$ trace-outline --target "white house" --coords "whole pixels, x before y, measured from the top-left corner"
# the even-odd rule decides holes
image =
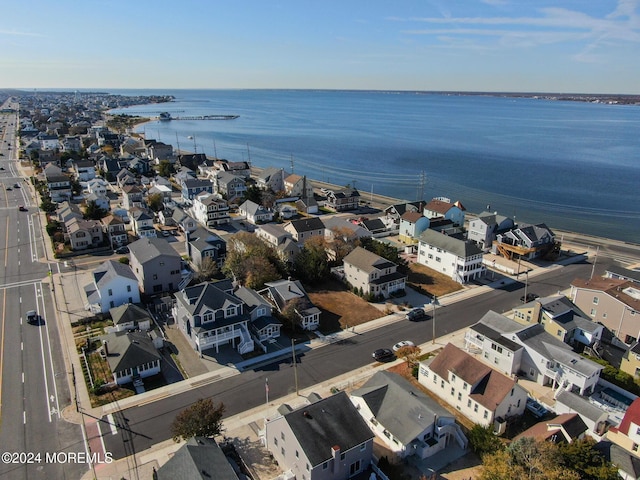
[[[474,243],[431,230],[425,230],[419,237],[417,262],[448,276],[458,283],[465,284],[473,280],[480,278],[485,275],[486,270],[482,262],[483,255],[481,250]]]
[[[527,391],[513,379],[493,369],[449,342],[436,357],[420,363],[418,381],[433,393],[459,411],[473,422],[486,427],[490,426],[498,433],[503,433],[510,418],[521,416],[526,407]]]
[[[92,278],[92,283],[83,287],[87,298],[86,310],[90,310],[94,313],[106,313],[112,308],[128,303],[140,303],[140,294],[136,277],[129,266],[114,260],[108,260],[93,271]]]
[[[193,204],[192,211],[195,219],[201,224],[208,228],[226,224],[230,222],[230,209],[226,201],[219,194],[202,194],[196,196],[193,200]]]
[[[255,203],[250,200],[246,200],[239,208],[239,214],[245,217],[247,221],[253,224],[265,223],[273,221],[273,211]]]

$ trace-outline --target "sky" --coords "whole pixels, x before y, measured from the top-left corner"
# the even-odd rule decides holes
[[[227,88],[326,89],[612,93],[640,94],[640,0],[167,0],[24,0],[9,2],[0,9],[0,88],[166,89]]]

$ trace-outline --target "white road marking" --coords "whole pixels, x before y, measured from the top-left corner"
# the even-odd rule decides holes
[[[112,435],[116,435],[117,433],[117,429],[112,414],[108,414],[107,417],[107,421],[110,427],[111,433]]]

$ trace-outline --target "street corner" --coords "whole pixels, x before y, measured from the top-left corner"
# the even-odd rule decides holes
[[[61,416],[66,422],[79,425],[83,423],[82,420],[82,414],[76,409],[75,405],[72,404],[61,410]]]

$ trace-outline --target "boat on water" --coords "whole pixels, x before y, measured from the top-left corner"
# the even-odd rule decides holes
[[[159,115],[159,120],[162,121],[170,121],[172,118],[170,113],[166,112],[161,112]]]
[[[190,135],[186,137],[188,138],[186,139],[193,140],[194,137]]]

